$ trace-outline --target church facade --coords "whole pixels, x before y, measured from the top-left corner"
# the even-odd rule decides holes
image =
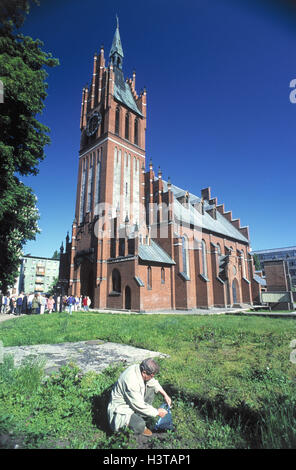
[[[138,95],[136,91],[136,74],[130,79],[124,79],[122,66],[124,58],[118,24],[106,66],[103,47],[94,58],[91,86],[83,87],[80,122],[81,136],[75,217],[72,227],[72,236],[67,235],[65,248],[61,246],[59,279],[64,284],[69,295],[88,295],[92,301],[92,308],[125,309],[135,311],[170,310],[233,306],[252,303],[252,292],[254,288],[254,267],[250,249],[248,227],[241,227],[239,219],[233,219],[231,211],[226,212],[223,204],[218,204],[217,198],[211,196],[210,188],[201,189],[200,195],[195,195],[163,179],[161,169],[155,172],[151,161],[146,165],[145,140],[147,109],[147,94],[145,89]]]

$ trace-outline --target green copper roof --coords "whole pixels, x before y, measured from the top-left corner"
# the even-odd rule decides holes
[[[261,278],[259,275],[255,274],[254,273],[253,279],[258,283],[263,286],[266,286],[266,279]]]
[[[129,84],[125,82],[122,70],[114,66],[115,81],[114,82],[114,96],[116,100],[117,100],[142,117],[142,113],[139,110],[137,106],[131,91]]]
[[[117,19],[117,25],[112,45],[109,56],[110,57],[110,61],[113,66],[115,79],[114,80],[114,98],[118,101],[123,104],[136,113],[140,116],[142,116],[142,114],[138,108],[130,88],[129,84],[124,80],[124,76],[122,70],[122,60],[124,56],[120,36],[119,31],[118,16]]]
[[[113,40],[109,56],[110,57],[115,53],[117,52],[121,57],[124,57],[121,41],[119,31],[118,17],[117,19],[117,25]]]
[[[150,241],[150,245],[139,244],[139,258],[144,261],[152,262],[156,262],[164,264],[176,264],[170,256],[155,242],[151,239]]]

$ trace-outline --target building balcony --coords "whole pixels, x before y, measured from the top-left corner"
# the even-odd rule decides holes
[[[43,292],[44,291],[44,287],[41,285],[35,285],[35,291]]]

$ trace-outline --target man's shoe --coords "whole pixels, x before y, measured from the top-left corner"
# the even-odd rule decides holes
[[[143,434],[145,436],[151,436],[153,434],[152,431],[147,428],[145,428]]]

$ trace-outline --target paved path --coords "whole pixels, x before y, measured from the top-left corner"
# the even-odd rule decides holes
[[[212,307],[214,308],[202,309],[180,310],[149,311],[137,312],[126,310],[119,310],[101,309],[100,311],[94,310],[90,310],[91,312],[98,313],[123,314],[151,315],[202,315],[233,314],[242,312],[246,312],[250,307],[240,308],[220,308]]]
[[[0,322],[14,318],[16,317],[14,315],[4,314],[0,314]]]
[[[247,315],[252,316],[275,317],[280,318],[278,317],[287,318],[296,318],[296,311],[277,312],[272,312],[274,311],[268,312],[255,311],[251,312],[247,312],[249,313],[243,312]]]

